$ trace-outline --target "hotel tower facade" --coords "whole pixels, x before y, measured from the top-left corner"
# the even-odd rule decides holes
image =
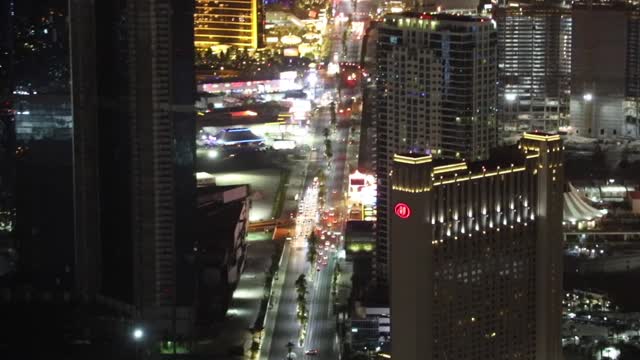
[[[390,199],[390,269],[393,358],[402,359],[458,360],[503,359],[561,360],[562,221],[564,173],[563,168],[563,147],[559,136],[543,133],[526,133],[518,145],[494,149],[490,157],[479,161],[444,160],[421,154],[394,155],[393,170],[389,177],[392,188]]]

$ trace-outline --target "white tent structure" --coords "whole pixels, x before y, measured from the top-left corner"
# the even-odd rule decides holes
[[[563,220],[565,225],[577,226],[580,229],[587,229],[595,227],[595,221],[602,217],[606,212],[606,210],[599,210],[590,205],[587,201],[585,196],[578,191],[571,183],[568,183],[567,189],[564,193]]]

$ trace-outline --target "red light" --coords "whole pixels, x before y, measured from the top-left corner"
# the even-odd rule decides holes
[[[407,204],[403,203],[397,203],[394,208],[394,211],[397,216],[403,219],[405,219],[409,218],[411,214],[411,210],[409,206]]]
[[[254,117],[258,115],[259,114],[255,112],[250,110],[247,110],[243,111],[231,112],[231,116],[234,117]]]

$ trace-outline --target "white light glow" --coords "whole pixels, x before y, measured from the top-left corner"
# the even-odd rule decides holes
[[[132,334],[134,339],[137,340],[141,340],[144,336],[144,331],[140,328],[135,328]]]
[[[583,100],[588,102],[592,101],[593,97],[593,95],[591,93],[587,93],[583,95]]]
[[[330,75],[334,75],[340,72],[340,68],[339,64],[332,62],[328,64],[327,70],[327,74]]]
[[[307,77],[307,81],[312,87],[316,85],[318,81],[317,75],[315,72],[311,72]]]
[[[613,360],[615,360],[619,358],[621,352],[616,348],[612,347],[608,347],[602,350],[602,355],[603,357],[607,357]]]

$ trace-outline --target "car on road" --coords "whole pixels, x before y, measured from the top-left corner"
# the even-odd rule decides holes
[[[310,349],[305,352],[305,355],[318,355],[319,353],[318,349]]]

